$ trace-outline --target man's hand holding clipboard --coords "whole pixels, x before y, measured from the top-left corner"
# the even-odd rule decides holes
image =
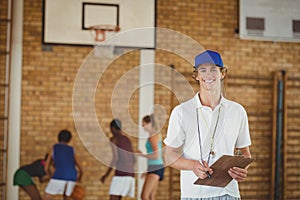
[[[211,166],[209,167],[213,170],[213,174],[209,177],[211,178],[202,179],[198,178],[193,184],[204,185],[219,187],[224,187],[233,179],[228,173],[229,169],[233,167],[246,168],[250,163],[254,161],[254,159],[252,158],[247,158],[243,156],[234,156],[224,155],[220,158]]]

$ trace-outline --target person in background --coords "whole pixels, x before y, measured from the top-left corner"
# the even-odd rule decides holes
[[[167,164],[181,172],[181,200],[236,200],[240,199],[240,195],[238,186],[238,182],[244,181],[248,173],[247,169],[236,167],[229,169],[228,174],[234,179],[225,187],[219,187],[196,185],[194,183],[198,178],[205,179],[213,175],[213,171],[209,166],[223,155],[234,155],[235,151],[239,151],[244,157],[251,157],[249,146],[251,144],[247,114],[242,105],[227,99],[221,94],[223,81],[226,76],[227,70],[223,63],[221,56],[218,52],[208,50],[201,53],[195,57],[195,62],[193,78],[199,83],[199,92],[191,99],[175,107],[172,112],[169,121],[167,136],[164,141],[166,145],[165,156],[165,160]]]
[[[143,116],[142,125],[149,134],[149,138],[147,140],[146,144],[147,154],[143,154],[140,150],[136,155],[141,156],[147,158],[148,167],[144,184],[141,196],[142,200],[155,200],[155,197],[158,186],[160,181],[162,181],[164,176],[164,164],[162,156],[162,137],[157,131],[155,120],[153,115],[148,115],[144,117]]]
[[[49,176],[47,176],[45,170],[44,171],[45,161],[49,155],[47,154],[46,154],[44,159],[38,159],[30,164],[22,166],[15,172],[14,177],[13,183],[15,186],[19,186],[21,188],[30,196],[32,200],[40,200],[42,199],[38,189],[33,179],[33,177],[38,177],[40,182],[41,183],[45,182],[49,180]]]
[[[112,179],[110,186],[110,190],[109,192],[110,196],[110,200],[120,200],[126,196],[134,197],[135,189],[134,168],[135,160],[133,152],[132,144],[129,138],[123,133],[121,121],[118,119],[113,119],[110,124],[110,129],[113,135],[110,139],[111,149],[112,147],[113,157],[111,163],[106,172],[100,179],[102,183],[104,183],[113,169],[115,167],[115,174]]]
[[[76,181],[80,182],[82,177],[83,172],[76,155],[73,147],[69,145],[72,137],[71,132],[67,130],[61,130],[58,135],[58,143],[54,144],[50,151],[49,150],[49,155],[46,161],[45,167],[45,171],[51,176],[51,178],[46,188],[43,200],[51,200],[54,196],[58,194],[63,195],[63,198],[66,199],[71,195],[76,183]],[[55,168],[53,176],[50,171],[50,166],[53,161]]]

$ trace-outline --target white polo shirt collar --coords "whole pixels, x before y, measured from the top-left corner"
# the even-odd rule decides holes
[[[199,97],[199,92],[197,92],[197,93],[194,97],[194,102],[196,103],[196,107],[199,108],[207,108],[211,110],[211,108],[207,106],[202,105],[202,104]],[[217,110],[221,105],[225,107],[226,105],[226,100],[223,96],[222,94],[221,97],[219,104],[215,107],[216,108],[213,110]]]

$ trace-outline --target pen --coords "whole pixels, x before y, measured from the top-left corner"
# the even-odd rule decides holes
[[[211,178],[211,176],[207,170],[206,172],[205,172],[208,178]]]

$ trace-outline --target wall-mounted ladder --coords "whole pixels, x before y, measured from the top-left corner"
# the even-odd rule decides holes
[[[11,0],[5,0],[1,1],[0,28],[1,29],[0,36],[0,96],[0,193],[1,199],[6,199],[6,192],[7,160],[7,149],[8,127],[8,116],[9,102],[8,104],[9,96],[9,77],[10,69],[9,71],[10,61],[10,49],[11,27]]]

